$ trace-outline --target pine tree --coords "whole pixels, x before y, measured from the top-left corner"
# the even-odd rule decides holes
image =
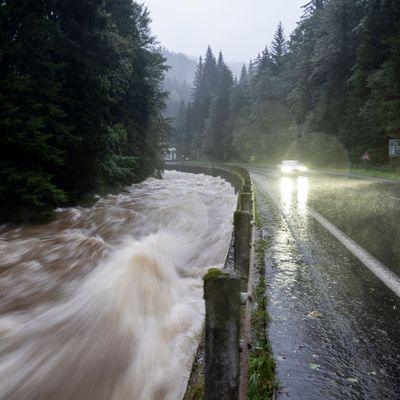
[[[0,8],[0,39],[2,46],[0,61],[0,190],[0,220],[48,217],[53,207],[67,200],[66,194],[54,179],[54,170],[59,166],[65,165],[65,157],[60,145],[69,139],[69,127],[65,117],[60,96],[62,79],[66,67],[54,56],[61,40],[61,31],[53,15],[53,10],[47,3],[39,2],[3,2]]]
[[[175,139],[176,149],[178,157],[179,157],[185,154],[185,138],[187,111],[186,106],[183,100],[181,100],[177,116],[175,120]]]
[[[217,84],[217,66],[215,57],[210,46],[208,46],[204,62],[203,79],[203,83],[205,91],[205,96],[210,96],[214,91]]]
[[[0,139],[0,210],[8,210],[0,218],[34,218],[50,214],[53,208],[61,204],[75,203],[96,190],[118,189],[123,185],[159,172],[163,165],[163,155],[168,127],[161,114],[165,97],[160,89],[165,69],[164,59],[157,50],[149,26],[150,21],[147,9],[131,0],[84,0],[77,2],[38,0],[34,2],[22,1],[3,1],[0,8],[0,39],[3,47],[0,62],[0,128],[2,132]]]
[[[275,66],[274,71],[276,73],[280,73],[282,69],[284,57],[287,52],[287,41],[285,36],[283,27],[281,22],[279,22],[278,26],[274,35],[274,38],[271,44],[270,49],[270,56]]]
[[[209,110],[217,89],[217,66],[216,61],[210,46],[209,45],[203,62],[201,58],[196,70],[194,86],[192,99],[191,120],[192,136],[191,141],[192,153],[198,156],[200,155],[204,146],[204,140],[206,121],[209,115]]]
[[[341,133],[342,140],[350,150],[353,157],[358,159],[360,152],[368,149],[372,155],[373,161],[380,163],[386,160],[388,138],[396,137],[400,127],[399,111],[400,107],[400,80],[399,76],[400,54],[400,30],[398,21],[400,20],[400,7],[397,1],[366,1],[363,8],[364,16],[360,24],[361,36],[361,42],[358,48],[356,62],[350,82],[349,93],[349,99],[347,105],[345,125]]]
[[[311,1],[307,3],[303,6],[301,7],[304,9],[303,18],[307,18],[310,17],[317,12],[321,11],[323,8],[327,0],[311,0]]]
[[[151,33],[149,25],[151,21],[148,10],[142,5],[130,0],[119,0],[114,4],[114,0],[109,0],[111,15],[116,22],[119,32],[125,46],[125,51],[119,55],[115,69],[119,66],[126,66],[118,75],[118,81],[113,86],[117,88],[122,84],[118,97],[114,103],[112,114],[115,118],[113,122],[117,126],[122,123],[127,133],[128,141],[127,152],[120,158],[126,167],[130,157],[130,171],[135,172],[135,180],[143,179],[154,174],[159,175],[163,167],[163,156],[170,131],[161,112],[165,105],[166,93],[162,92],[160,88],[166,70],[165,59],[161,54]],[[114,156],[110,161],[115,165],[117,161]],[[122,183],[126,184],[128,173]],[[111,180],[115,180],[115,176],[110,176]],[[121,83],[121,77],[126,78]],[[126,64],[125,60],[129,60],[129,64]]]
[[[192,154],[192,144],[194,129],[193,118],[192,103],[189,102],[187,106],[186,113],[185,125],[184,138],[184,153],[183,151],[184,158],[190,158]]]
[[[198,64],[196,68],[193,86],[192,95],[192,103],[190,109],[190,130],[193,131],[190,135],[191,137],[195,131],[197,133],[194,135],[200,135],[204,128],[204,121],[205,117],[203,107],[203,73],[204,69],[203,60],[201,56],[200,56]],[[189,148],[187,147],[185,152],[189,153]],[[190,138],[190,143],[192,141]],[[189,113],[189,106],[188,111]]]
[[[249,84],[251,82],[254,77],[256,68],[255,65],[255,64],[252,59],[250,59],[247,72]]]
[[[256,71],[256,75],[259,77],[268,74],[268,75],[273,73],[272,72],[276,69],[274,67],[273,60],[268,49],[268,46],[266,46],[262,53],[257,58]]]
[[[248,84],[248,75],[246,67],[246,65],[244,64],[241,70],[239,81],[239,85],[243,86]]]
[[[225,160],[231,155],[231,144],[232,140],[231,135],[231,131],[229,128],[230,96],[233,83],[233,77],[231,71],[224,62],[222,52],[220,52],[216,69],[217,73],[217,85],[215,94],[209,108],[209,114],[205,134],[204,151],[209,157],[218,160]]]

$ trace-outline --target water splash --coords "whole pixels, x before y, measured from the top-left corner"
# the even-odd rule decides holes
[[[140,185],[132,186],[126,194],[105,198],[91,209],[59,210],[59,218],[48,226],[39,228],[25,228],[3,232],[0,253],[2,267],[0,277],[9,281],[7,287],[1,283],[2,288],[16,296],[14,302],[4,295],[7,313],[0,320],[0,399],[109,399],[122,400],[177,399],[181,397],[190,366],[191,356],[202,321],[203,310],[201,277],[207,267],[223,263],[230,237],[232,212],[236,201],[232,188],[222,179],[171,172],[161,181],[151,179]],[[29,276],[19,290],[15,290],[17,277]],[[30,297],[22,294],[23,286],[30,287]],[[50,288],[53,283],[59,296],[52,296]],[[127,220],[123,219],[122,210],[127,210]],[[32,301],[26,306],[20,298]]]

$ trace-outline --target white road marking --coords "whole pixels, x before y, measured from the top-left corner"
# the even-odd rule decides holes
[[[320,214],[308,207],[306,207],[307,213],[318,222],[352,253],[357,258],[379,279],[398,296],[400,297],[400,278],[387,267],[359,245],[338,228]],[[271,192],[271,191],[264,187],[264,188],[280,211],[286,217],[279,201]]]
[[[395,197],[393,196],[389,196],[389,198],[400,201],[400,198]]]
[[[308,213],[335,237],[377,277],[400,298],[400,278],[383,264],[345,234],[338,228],[317,212],[308,208],[307,209]]]

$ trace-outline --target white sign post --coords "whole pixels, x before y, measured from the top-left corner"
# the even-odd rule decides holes
[[[396,157],[400,156],[400,139],[390,139],[389,142],[389,157]]]
[[[391,167],[393,168],[393,158],[395,157],[399,157],[400,155],[400,139],[390,139],[389,142],[389,155],[391,163]]]

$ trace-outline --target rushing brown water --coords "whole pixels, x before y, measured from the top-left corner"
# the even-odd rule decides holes
[[[102,199],[92,208],[73,208],[58,210],[56,220],[44,226],[0,227],[0,400],[78,400],[82,399],[111,400],[175,400],[182,397],[189,371],[193,352],[203,319],[202,276],[209,267],[222,264],[229,244],[233,211],[236,204],[233,188],[220,178],[167,171],[163,180],[150,179],[141,184],[132,186],[124,193]]]

